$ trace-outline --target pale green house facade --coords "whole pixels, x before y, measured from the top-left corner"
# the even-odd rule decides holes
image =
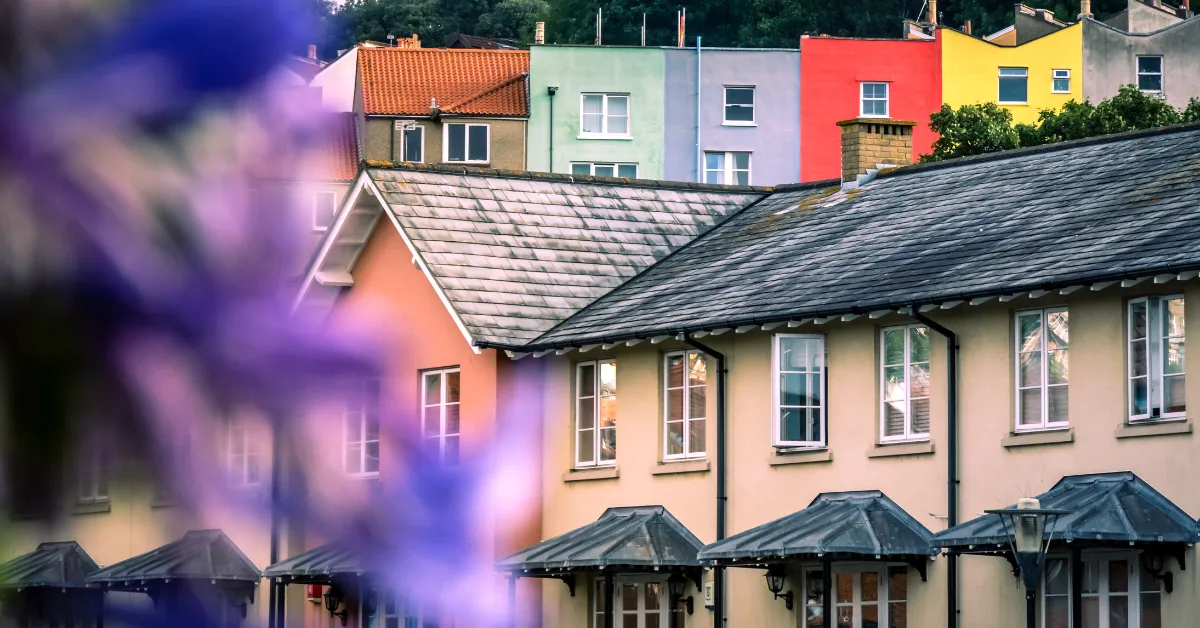
[[[664,78],[665,58],[663,49],[649,47],[533,46],[531,50],[530,91],[531,122],[528,133],[527,164],[530,170],[563,173],[591,174],[658,179],[664,178]]]

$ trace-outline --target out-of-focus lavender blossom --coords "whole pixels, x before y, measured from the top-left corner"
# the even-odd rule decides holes
[[[383,420],[383,437],[394,443],[383,462],[394,481],[382,482],[378,491],[318,499],[290,490],[269,504],[258,494],[231,494],[219,470],[221,445],[195,438],[235,415],[254,416],[271,426],[285,453],[302,458],[305,441],[337,438],[340,416],[315,416],[313,409],[338,404],[338,381],[377,371],[382,360],[365,324],[356,335],[333,331],[288,310],[304,240],[288,219],[290,196],[262,183],[264,170],[293,173],[298,180],[321,142],[326,116],[307,99],[272,80],[286,55],[307,43],[306,25],[294,21],[301,12],[288,0],[174,0],[156,3],[80,2],[58,5],[74,32],[70,45],[56,50],[11,48],[9,55],[27,54],[32,71],[12,75],[0,97],[0,440],[3,456],[0,496],[6,511],[54,518],[70,490],[75,454],[97,441],[117,450],[121,459],[144,461],[197,518],[214,509],[239,509],[267,524],[271,513],[305,525],[316,537],[350,541],[381,582],[420,604],[451,606],[474,626],[503,606],[489,591],[494,578],[479,540],[492,486],[484,482],[496,469],[483,465],[448,469],[424,462],[402,416]],[[55,18],[40,0],[26,0],[18,12],[36,32]],[[205,617],[165,617],[128,610],[123,621],[171,625],[206,621]],[[293,485],[319,488],[320,478],[302,476]],[[9,57],[0,67],[22,67]],[[80,13],[95,19],[72,21]]]

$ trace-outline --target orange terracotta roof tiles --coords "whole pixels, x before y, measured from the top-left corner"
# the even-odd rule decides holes
[[[529,71],[529,52],[520,50],[431,49],[360,48],[358,54],[359,74],[362,86],[364,112],[368,115],[399,115],[428,116],[434,99],[444,112],[463,115],[529,117],[529,105],[526,79]]]
[[[350,181],[356,178],[358,172],[359,154],[356,132],[355,113],[340,113],[333,117],[322,139],[322,172],[327,181]]]

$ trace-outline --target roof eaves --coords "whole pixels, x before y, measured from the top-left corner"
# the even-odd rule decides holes
[[[545,352],[596,344],[612,344],[664,336],[677,336],[750,325],[756,326],[776,324],[805,319],[832,318],[847,316],[863,316],[875,311],[904,309],[956,301],[968,302],[974,299],[1002,296],[1039,290],[1053,291],[1074,286],[1147,277],[1162,274],[1174,274],[1200,271],[1200,262],[1181,266],[1154,267],[1117,273],[1090,275],[1077,275],[1055,282],[1012,286],[975,292],[951,293],[905,302],[872,303],[824,310],[797,311],[782,315],[728,319],[699,325],[643,329],[638,331],[615,334],[576,337],[570,340],[539,342],[539,338],[518,347],[486,343],[486,347],[526,353]],[[619,286],[578,312],[577,315],[619,290]],[[543,334],[547,335],[572,318],[568,318]],[[697,241],[717,229],[715,228],[698,237]]]

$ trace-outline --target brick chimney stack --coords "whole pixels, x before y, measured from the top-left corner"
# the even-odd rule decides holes
[[[855,182],[858,175],[867,174],[867,170],[885,166],[900,166],[912,164],[913,144],[912,135],[916,122],[874,118],[856,118],[837,122],[842,129],[842,182]]]
[[[314,44],[310,44],[308,47],[308,59],[313,60],[317,60],[317,46]]]

